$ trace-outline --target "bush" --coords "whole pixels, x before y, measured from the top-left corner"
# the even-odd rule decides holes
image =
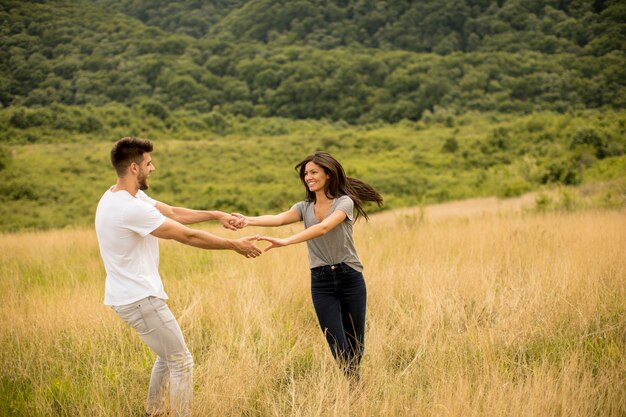
[[[159,101],[149,100],[142,103],[141,107],[146,114],[154,116],[164,121],[169,115],[169,113],[165,106],[160,103]]]
[[[45,108],[41,108],[43,109],[29,111],[22,109],[16,110],[9,119],[9,123],[13,126],[20,129],[26,129],[39,126],[48,125],[52,121],[53,117],[49,109]]]
[[[10,180],[1,185],[0,186],[0,194],[9,200],[17,201],[18,200],[37,200],[38,196],[37,189],[38,187],[31,183],[26,180]]]
[[[9,123],[13,126],[20,129],[26,129],[30,127],[30,126],[26,113],[27,112],[23,109],[19,109],[12,114],[9,120]]]
[[[454,137],[452,137],[447,139],[442,147],[442,151],[450,153],[453,153],[457,151],[459,147],[458,142]]]
[[[576,209],[580,204],[576,195],[572,192],[568,190],[561,190],[561,194],[560,205],[561,208],[567,211],[572,211]]]
[[[581,183],[581,177],[578,168],[573,161],[562,159],[549,163],[546,168],[547,172],[542,176],[541,182],[545,184],[550,183],[559,183],[567,185],[575,185]]]
[[[595,149],[596,155],[600,160],[607,156],[608,144],[607,139],[599,135],[594,128],[584,128],[575,132],[571,140],[570,144],[570,148],[572,149],[579,145],[590,145]]]
[[[212,131],[219,133],[225,133],[231,128],[231,124],[226,117],[217,111],[212,111],[202,119]]]
[[[544,193],[541,193],[536,197],[535,202],[535,210],[541,212],[545,212],[549,210],[553,207],[553,203],[552,198],[548,195]]]
[[[90,114],[85,117],[79,121],[78,131],[82,133],[92,133],[97,132],[102,130],[103,126],[99,119],[94,116]]]

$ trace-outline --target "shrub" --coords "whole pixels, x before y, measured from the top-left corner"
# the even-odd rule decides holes
[[[575,185],[580,183],[581,179],[579,171],[574,162],[565,159],[561,159],[550,163],[546,167],[546,171],[541,180],[542,183],[561,183],[567,185]]]
[[[149,100],[142,103],[141,107],[146,114],[154,116],[164,121],[169,115],[169,113],[165,106],[160,103],[159,101]]]
[[[606,138],[600,136],[595,129],[591,128],[584,128],[575,132],[571,140],[570,144],[570,148],[574,148],[579,145],[589,145],[593,147],[596,151],[596,155],[599,159],[603,159],[607,155],[608,145]]]
[[[553,205],[553,203],[552,198],[548,195],[544,193],[541,193],[536,197],[535,202],[535,210],[541,212],[545,212],[551,209]]]
[[[212,111],[202,119],[210,129],[218,133],[225,133],[231,128],[231,124],[226,117],[217,111]]]
[[[103,126],[99,119],[94,116],[90,114],[85,117],[79,121],[78,131],[82,133],[90,133],[97,132],[102,130]]]
[[[20,129],[28,129],[28,128],[41,126],[49,124],[53,118],[50,111],[46,107],[41,109],[32,111],[27,111],[23,109],[16,110],[9,119],[9,123],[13,126]]]
[[[459,147],[458,142],[454,137],[452,137],[447,139],[442,147],[442,151],[450,153],[453,153],[457,151]]]
[[[26,112],[24,109],[19,109],[14,112],[11,116],[9,120],[10,124],[15,127],[21,129],[26,129],[31,126],[30,125],[27,117]]]

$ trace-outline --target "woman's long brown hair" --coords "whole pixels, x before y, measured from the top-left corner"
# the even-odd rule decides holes
[[[380,193],[367,183],[359,179],[346,176],[344,169],[338,161],[328,153],[324,152],[318,152],[308,156],[294,167],[298,171],[300,178],[306,189],[307,200],[315,202],[316,200],[315,192],[309,190],[304,178],[305,168],[307,163],[312,162],[321,167],[324,171],[330,177],[326,186],[325,192],[328,198],[335,198],[346,195],[353,200],[356,211],[355,221],[361,214],[367,221],[369,218],[363,207],[363,203],[367,201],[375,202],[380,208],[383,203],[383,199]]]

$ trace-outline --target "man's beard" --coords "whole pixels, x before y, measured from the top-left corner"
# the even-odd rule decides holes
[[[149,187],[148,183],[147,182],[147,176],[143,174],[143,172],[142,171],[139,177],[138,176],[139,189],[143,191],[147,190]]]

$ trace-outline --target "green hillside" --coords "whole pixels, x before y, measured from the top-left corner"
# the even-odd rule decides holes
[[[477,196],[512,196],[539,188],[606,182],[617,188],[602,195],[600,205],[622,205],[626,135],[626,9],[620,1],[499,0],[385,1],[241,1],[73,0],[31,1],[5,0],[0,5],[0,230],[58,227],[91,223],[96,200],[113,178],[106,156],[109,146],[122,136],[135,135],[155,140],[160,167],[153,182],[154,196],[174,204],[255,212],[284,209],[302,194],[291,167],[308,153],[322,149],[335,153],[355,175],[363,177],[382,191],[389,208]]]
[[[247,42],[258,42],[282,45],[307,45],[324,49],[351,46],[447,54],[452,52],[497,51],[515,52],[530,50],[546,53],[568,53],[600,55],[623,48],[626,35],[620,27],[626,17],[624,7],[619,1],[497,0],[431,0],[409,1],[363,0],[356,1],[340,0],[222,0],[200,1],[92,0],[92,2],[133,16],[149,26],[155,26],[172,33],[183,33],[197,38],[216,37]]]
[[[348,174],[366,180],[382,192],[387,209],[479,196],[513,197],[528,191],[546,188],[594,185],[578,198],[575,191],[567,191],[567,210],[585,206],[620,207],[626,204],[626,119],[624,112],[590,111],[560,115],[546,112],[525,116],[471,113],[461,116],[439,113],[429,115],[419,122],[350,126],[344,122],[300,121],[267,118],[245,119],[226,117],[219,119],[212,113],[200,118],[191,113],[177,112],[170,117],[177,122],[169,127],[157,117],[127,111],[123,106],[79,110],[59,107],[25,114],[34,118],[55,117],[102,120],[100,132],[51,130],[47,127],[32,127],[22,131],[36,140],[30,144],[4,145],[0,162],[0,229],[6,231],[27,228],[47,228],[92,224],[96,204],[101,195],[116,179],[107,157],[112,143],[126,132],[150,138],[156,143],[153,158],[157,170],[151,177],[150,194],[155,198],[173,204],[202,209],[211,208],[255,214],[283,211],[304,197],[304,190],[293,167],[308,154],[321,149],[331,152],[345,165]],[[219,126],[219,133],[210,131],[208,125]],[[36,143],[40,137],[48,138],[47,143]],[[549,201],[543,201],[540,207],[545,208]]]
[[[208,32],[213,35],[226,35],[233,39],[286,45],[297,43],[327,49],[343,46],[361,46],[370,48],[399,49],[416,52],[447,54],[455,52],[488,51],[520,52],[530,50],[546,53],[567,53],[600,55],[622,48],[626,37],[623,31],[616,30],[624,21],[625,7],[617,1],[483,0],[445,0],[389,1],[368,0],[352,1],[341,0],[329,1],[301,0],[295,1],[257,0],[247,2],[245,6],[234,10]]]
[[[365,21],[373,20],[382,2],[349,2],[326,3],[250,1],[237,8],[238,2],[211,2],[197,10],[192,8],[197,2],[170,2],[161,9],[160,2],[121,2],[117,8],[137,16],[133,18],[108,5],[113,2],[89,3],[83,0],[40,2],[10,0],[0,5],[2,26],[0,53],[0,102],[3,106],[100,105],[113,102],[132,107],[143,107],[163,118],[177,108],[246,116],[328,119],[360,123],[379,121],[419,120],[425,112],[441,107],[457,113],[468,111],[524,112],[550,110],[561,112],[580,108],[624,108],[626,69],[624,55],[625,9],[619,2],[568,3],[567,8],[555,9],[561,2],[477,2],[399,2],[404,8],[388,7],[380,19],[381,28],[358,40]],[[207,22],[207,35],[197,38],[180,33],[171,25],[187,28],[186,18]],[[457,46],[446,49],[417,31],[433,33],[435,25],[444,37],[455,37]],[[315,23],[309,32],[297,32],[297,23],[303,19],[292,11],[318,13],[304,21]],[[445,14],[465,10],[467,15],[455,20]],[[180,11],[151,19],[159,9],[164,13],[172,8]],[[310,41],[313,34],[329,41],[328,45]],[[403,34],[386,38],[382,34],[396,31]],[[335,25],[347,32],[340,36],[334,32]]]
[[[171,33],[184,34],[198,38],[202,37],[228,14],[246,4],[248,0],[185,0],[181,1],[155,0],[90,0],[95,4],[100,5],[109,10],[114,10],[136,18],[148,26],[155,26]]]

